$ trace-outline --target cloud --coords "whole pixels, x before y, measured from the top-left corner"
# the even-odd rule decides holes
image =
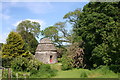
[[[11,16],[0,13],[0,18],[4,20],[7,20],[11,18],[9,17]]]
[[[33,22],[37,22],[41,25],[41,29],[43,29],[46,24],[43,20],[37,19],[25,19],[25,20],[29,20]],[[16,27],[17,25],[23,21],[25,21],[23,20],[19,20],[21,21],[18,21],[14,24],[12,25]]]

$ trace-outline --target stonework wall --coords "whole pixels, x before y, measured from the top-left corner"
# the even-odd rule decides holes
[[[58,62],[57,61],[57,52],[47,51],[44,51],[40,52],[36,52],[35,54],[35,58],[36,58],[40,61],[46,64],[50,64]],[[52,62],[50,62],[50,56],[52,56],[51,60],[52,58]]]
[[[35,58],[44,63],[49,64],[56,63],[57,61],[57,51],[54,45],[51,40],[50,40],[47,38],[42,38],[40,41],[40,42],[37,47],[36,50],[35,54]]]

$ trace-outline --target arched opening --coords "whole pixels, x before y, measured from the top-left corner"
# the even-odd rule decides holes
[[[52,57],[54,56],[50,55],[50,63],[52,63]]]

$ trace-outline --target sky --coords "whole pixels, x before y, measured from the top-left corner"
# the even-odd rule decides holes
[[[12,2],[4,2],[0,3],[0,20],[1,18],[0,23],[0,43],[5,43],[6,41],[6,39],[9,33],[13,30],[15,30],[17,25],[22,21],[27,19],[33,21],[39,22],[41,26],[41,30],[45,29],[47,27],[54,25],[56,23],[62,21],[60,22],[66,21],[63,18],[63,16],[67,13],[71,11],[73,11],[78,8],[84,8],[82,7],[88,3],[89,2],[14,2],[10,1]],[[70,28],[71,30],[71,26],[67,26],[68,31]]]

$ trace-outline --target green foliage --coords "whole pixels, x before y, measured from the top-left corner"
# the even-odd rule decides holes
[[[17,29],[18,33],[19,32],[25,31],[29,33],[29,32],[33,34],[33,35],[38,37],[38,36],[40,32],[40,24],[37,22],[32,21],[28,20],[26,20],[22,21],[22,22],[18,24]]]
[[[104,66],[102,65],[97,68],[93,70],[91,70],[91,72],[89,74],[90,77],[103,78],[116,78],[114,77],[118,78],[118,74],[115,73],[109,69],[109,66]]]
[[[73,24],[73,23],[76,24],[76,22],[78,19],[78,17],[81,13],[81,9],[79,8],[77,9],[73,12],[70,12],[63,16],[65,17],[62,18],[67,19],[69,19],[67,21]]]
[[[64,55],[61,59],[62,65],[62,70],[68,70],[73,68],[72,61],[72,59],[65,56]]]
[[[7,78],[8,76],[8,69],[4,69],[4,72],[2,74],[2,78]]]
[[[62,55],[66,54],[67,49],[63,46],[59,46],[61,47],[56,47],[57,51],[57,55],[59,56],[56,57],[61,58],[62,56]],[[58,61],[60,61],[59,59]]]
[[[30,74],[29,72],[12,72],[12,78],[29,78]]]
[[[10,32],[10,34],[8,36],[6,44],[3,45],[2,50],[2,57],[3,59],[2,60],[3,64],[2,64],[4,67],[8,65],[9,67],[10,65],[10,63],[12,59],[18,56],[21,56],[24,52],[25,54],[24,43],[24,42],[21,36],[22,35],[20,35],[16,32]]]
[[[31,74],[33,70],[33,72],[38,70],[39,70],[39,69],[42,64],[42,63],[37,60],[32,58],[31,60],[29,57],[24,58],[26,57],[20,57],[22,56],[16,58],[12,61],[11,66],[14,71],[22,71],[26,72],[24,71],[31,72]]]
[[[55,77],[53,78],[118,78],[118,74],[113,72],[110,70],[109,70],[108,66],[107,68],[105,67],[102,68],[101,66],[101,68],[92,70],[84,69],[75,69],[64,71],[59,71]]]
[[[108,50],[109,52],[108,48],[109,49],[107,44],[103,44],[105,43],[102,44],[97,46],[93,51],[92,58],[93,58],[93,62],[94,62],[98,65],[103,64],[107,64],[111,62],[111,60]],[[95,60],[97,61],[94,61]]]
[[[36,74],[39,70],[41,66],[42,65],[44,64],[35,59],[33,59],[28,62],[27,71],[30,72],[32,73],[30,74]]]
[[[120,40],[119,36],[120,32],[120,25],[119,27],[120,20],[119,15],[120,13],[119,2],[108,3],[102,2],[90,2],[83,8],[83,12],[80,11],[82,10],[76,10],[65,15],[64,19],[69,19],[69,21],[73,23],[74,21],[73,28],[74,33],[77,37],[81,37],[83,42],[84,43],[82,47],[84,48],[85,52],[85,58],[87,66],[92,67],[93,65],[94,64],[98,66],[101,65],[105,65],[116,64],[116,65],[120,64],[120,58],[119,60],[120,54],[119,55],[120,51]],[[76,39],[73,41],[77,41],[77,39]]]
[[[42,31],[41,32],[44,37],[47,37],[51,39],[54,43],[55,44],[57,44],[55,45],[59,47],[63,46],[64,41],[65,43],[68,42],[66,43],[71,43],[70,38],[69,40],[70,36],[71,33],[68,32],[66,28],[66,22],[58,22],[56,23],[52,26],[46,28]]]
[[[98,72],[103,74],[104,75],[105,75],[112,72],[111,69],[110,71],[108,66],[99,66],[99,67],[95,69],[95,71],[99,71]]]
[[[4,43],[0,43],[0,51],[1,51],[3,44]]]
[[[17,31],[22,37],[25,43],[25,49],[32,53],[33,54],[35,54],[35,51],[38,44],[38,42],[35,37],[38,37],[40,33],[40,24],[38,22],[34,22],[29,20],[25,20],[21,22],[18,24],[16,31],[17,29]]]
[[[10,58],[2,58],[2,67],[9,68],[10,68],[11,64],[11,61],[14,59]]]
[[[57,27],[51,26],[47,28],[46,28],[42,31],[42,35],[44,35],[44,36],[49,38],[55,43],[61,44],[59,41],[60,36],[59,38],[58,33]]]
[[[22,75],[25,74],[27,72],[29,72],[30,77],[33,78],[47,78],[53,76],[55,76],[57,71],[57,70],[51,68],[49,64],[44,64],[35,59],[30,59],[22,57],[18,57],[16,58],[12,61],[12,65],[11,66],[13,70],[13,71],[17,72],[15,74],[19,72],[20,72],[19,76],[19,78],[21,74],[21,77],[25,77]],[[22,71],[23,73],[21,73]]]
[[[22,57],[18,57],[14,59],[11,64],[11,68],[15,71],[27,71],[28,64],[29,60],[26,58]]]
[[[22,37],[25,43],[25,49],[32,53],[33,54],[35,54],[35,51],[38,44],[38,42],[34,36],[31,32],[23,31],[19,32],[19,33]]]
[[[85,12],[92,13],[92,12],[103,13],[107,15],[108,16],[113,17],[115,21],[119,21],[120,9],[119,7],[120,3],[118,2],[113,2],[109,3],[103,2],[92,2],[88,3],[85,7],[84,5],[83,11]]]
[[[43,33],[42,34],[46,36],[44,37],[50,37],[52,39],[53,38],[57,38],[55,37],[59,35],[58,34],[57,27],[51,26],[47,28],[43,31]]]
[[[57,70],[51,69],[50,65],[48,64],[42,64],[39,69],[40,70],[35,71],[35,69],[33,73],[33,70],[30,77],[33,78],[49,78],[56,75]]]
[[[117,72],[120,73],[120,65],[111,65],[109,66],[110,70],[114,71],[116,74]]]
[[[56,70],[61,71],[62,63],[57,63],[53,64],[50,64],[51,68],[51,69],[55,69]]]
[[[14,32],[10,32],[10,34],[9,34],[7,39],[7,43],[3,45],[2,51],[3,55],[3,59],[5,57],[6,58],[10,57],[14,57],[22,55],[22,53],[24,53],[25,52],[24,47],[24,42],[21,36],[22,35],[17,34],[19,33]]]

